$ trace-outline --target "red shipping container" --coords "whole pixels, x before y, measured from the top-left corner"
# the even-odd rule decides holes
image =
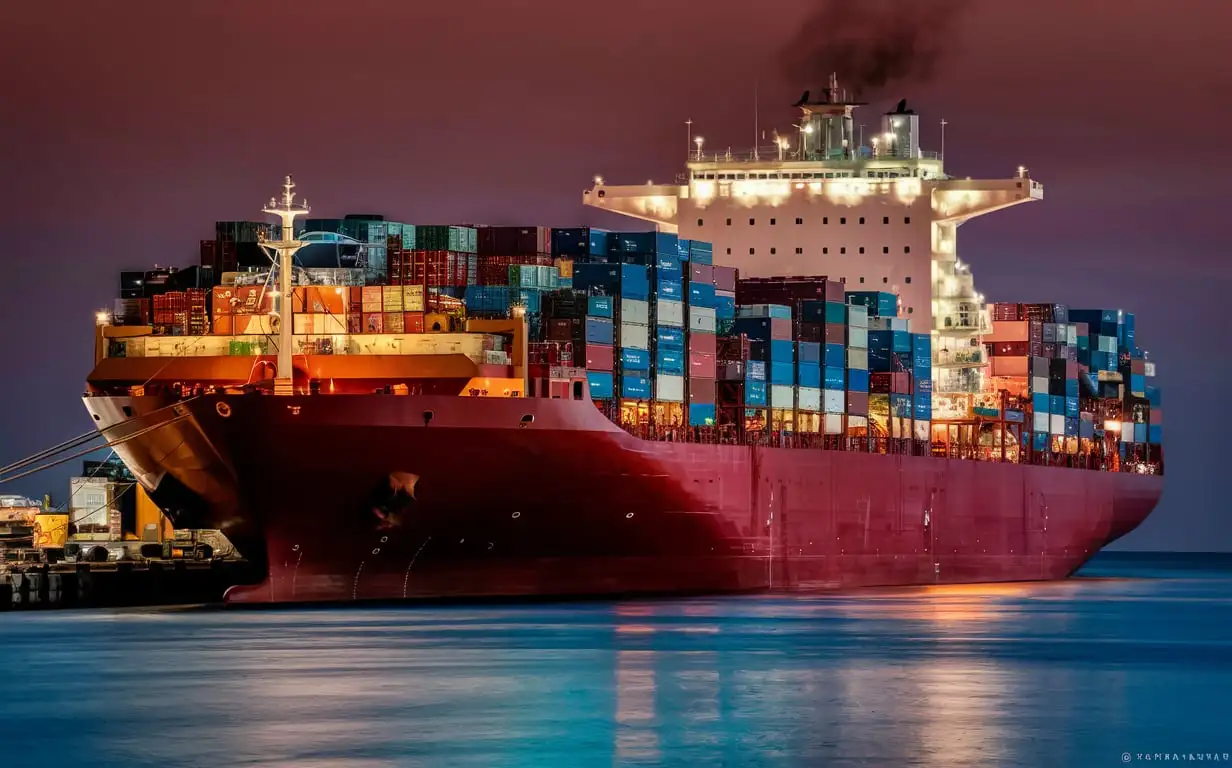
[[[363,325],[365,333],[383,333],[383,313],[363,313]]]
[[[1041,356],[1051,359],[1058,358],[1058,345],[1054,343],[1044,343],[1042,346],[1043,355]]]
[[[702,284],[714,285],[714,268],[710,265],[699,264],[694,262],[689,262],[690,274],[690,282]]]
[[[717,379],[716,359],[714,355],[695,352],[690,352],[689,357],[689,376],[691,381],[698,379]]]
[[[267,314],[272,311],[273,299],[271,292],[263,286],[218,286],[213,289],[211,300],[211,309],[214,314]],[[159,308],[156,302],[155,309]]]
[[[579,319],[553,319],[548,322],[547,333],[547,340],[564,341],[571,341],[580,336],[581,322]]]
[[[846,325],[835,323],[829,323],[824,325],[824,343],[829,344],[846,344]]]
[[[848,391],[846,395],[847,414],[867,416],[869,412],[869,393]]]
[[[741,335],[718,338],[716,343],[717,349],[717,357],[722,360],[743,361],[749,358],[751,343],[747,336]]]
[[[911,394],[911,374],[907,372],[885,373],[870,373],[869,391],[873,393],[880,394]]]
[[[892,392],[896,394],[912,394],[912,374],[908,372],[898,372],[891,374],[893,379],[892,384]]]
[[[1089,325],[1086,323],[1075,323],[1076,335],[1080,337],[1087,336],[1089,335]]]
[[[717,337],[715,334],[695,332],[690,332],[688,338],[688,348],[691,353],[699,353],[708,355],[712,357],[717,356]]]
[[[358,307],[362,305],[362,286],[353,286],[348,289],[349,304]]]
[[[407,333],[424,333],[424,325],[425,313],[421,312],[403,312],[403,330]]]
[[[824,325],[816,323],[800,323],[798,328],[797,339],[799,341],[818,343],[824,343],[825,334]]]
[[[845,288],[842,283],[821,277],[773,277],[771,278],[752,278],[738,279],[736,289],[737,305],[768,304],[778,304],[792,306],[793,310],[798,309],[799,301],[817,299],[845,303]],[[798,317],[799,312],[793,312],[793,316]]]
[[[589,370],[604,371],[611,371],[614,367],[614,347],[605,345],[587,344],[585,348],[586,350],[586,367]]]
[[[718,291],[734,292],[736,288],[737,271],[735,267],[715,266],[713,268],[714,285]]]
[[[1065,370],[1067,379],[1077,379],[1079,376],[1079,366],[1076,360],[1066,360]]]
[[[772,339],[779,340],[791,340],[793,335],[792,322],[790,319],[776,318],[770,318],[770,334]]]
[[[359,334],[364,332],[363,315],[358,312],[352,312],[347,314],[347,327],[348,333]]]
[[[985,345],[991,357],[1027,357],[1029,350],[1029,344],[1025,341],[997,341]]]
[[[200,243],[200,265],[206,267],[211,267],[215,269],[216,273],[219,272],[219,252],[217,240],[202,240]]]
[[[1011,303],[994,303],[991,308],[992,318],[994,322],[1013,322],[1023,320],[1024,318],[1023,308],[1021,304]]]
[[[1028,340],[1031,342],[1043,343],[1043,322],[1038,320],[1028,321]]]
[[[714,404],[716,395],[716,380],[713,378],[690,378],[687,383],[689,394],[689,402],[699,404]]]

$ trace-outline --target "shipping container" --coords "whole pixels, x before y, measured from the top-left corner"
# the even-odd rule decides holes
[[[650,379],[647,376],[626,374],[621,377],[621,397],[629,399],[646,400],[650,399],[652,395],[652,388]]]
[[[623,371],[630,372],[644,372],[650,370],[650,356],[648,351],[640,348],[621,347],[620,352],[620,360]]]
[[[847,368],[851,369],[869,371],[869,353],[867,349],[859,348],[851,348],[847,350]]]
[[[792,320],[791,310],[788,306],[773,304],[753,304],[737,306],[737,318],[777,319]]]
[[[588,370],[587,375],[591,399],[609,400],[614,397],[613,375],[609,372],[597,371],[592,371]]]
[[[649,306],[648,301],[625,298],[620,299],[621,324],[632,324],[649,325]]]
[[[675,376],[682,376],[685,371],[685,353],[681,350],[659,344],[656,351],[656,368],[659,373]]]
[[[867,370],[855,369],[846,369],[846,384],[845,389],[858,392],[868,392],[870,383],[870,375]]]
[[[601,344],[610,346],[614,345],[614,326],[612,320],[604,318],[599,318],[588,316],[585,322],[585,339],[588,344]]]
[[[802,385],[797,390],[797,402],[796,406],[799,410],[811,412],[820,412],[822,409],[822,393],[821,389],[814,387],[807,387]]]
[[[861,328],[849,327],[847,330],[847,346],[853,348],[868,349],[868,333],[867,329]]]
[[[612,371],[614,367],[615,354],[614,349],[611,345],[587,343],[585,347],[585,365],[588,370],[607,371]]]
[[[776,384],[772,382],[768,387],[768,396],[767,405],[772,408],[778,408],[793,409],[795,405],[795,389],[792,385]]]
[[[864,416],[868,415],[870,406],[869,399],[870,395],[866,392],[850,391],[846,391],[846,413],[853,415],[860,415]]]
[[[688,395],[691,404],[715,404],[717,391],[716,380],[712,378],[690,378],[687,383]]]
[[[689,317],[689,330],[713,334],[717,331],[716,324],[715,310],[711,308],[693,307],[689,307],[688,311]]]
[[[789,362],[777,362],[771,361],[768,366],[769,383],[776,385],[793,385],[795,382],[795,371],[793,363]]]
[[[808,374],[823,383],[816,384],[805,380],[806,368],[802,364],[799,368],[800,376],[800,386],[817,387],[832,390],[842,390],[846,388],[845,375],[845,369],[840,367],[815,368],[815,373]]]
[[[822,392],[822,409],[825,413],[832,414],[841,414],[846,412],[847,401],[846,394],[843,390],[833,390],[827,389]]]
[[[631,348],[641,350],[649,350],[649,327],[645,325],[629,323],[621,323],[619,327],[619,342],[622,347]]]
[[[749,360],[746,362],[747,374],[747,378],[759,381],[767,381],[768,365],[765,361]]]
[[[609,232],[599,229],[587,227],[575,228],[553,229],[551,233],[552,255],[588,258],[593,257],[606,257],[609,250],[608,244]]]
[[[768,390],[765,380],[746,379],[744,385],[744,404],[748,406],[766,406],[768,402]]]
[[[897,315],[897,298],[894,294],[885,292],[846,292],[846,303],[860,305],[866,307],[870,316],[887,317],[893,317]]]
[[[685,333],[683,329],[671,327],[664,327],[660,326],[655,329],[658,347],[661,348],[665,347],[683,351],[685,348]]]
[[[689,406],[689,422],[690,426],[712,426],[717,422],[716,407],[714,404],[709,404],[695,403],[691,402]]]
[[[684,402],[685,380],[683,375],[671,375],[660,372],[655,379],[655,400],[670,402]]]
[[[658,299],[656,303],[656,310],[657,314],[656,319],[657,325],[661,326],[684,327],[684,304],[679,301],[673,301],[662,299]]]

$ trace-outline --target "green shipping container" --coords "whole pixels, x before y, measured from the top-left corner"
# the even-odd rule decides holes
[[[847,320],[847,306],[845,303],[831,302],[826,302],[824,315],[826,324],[846,324]]]

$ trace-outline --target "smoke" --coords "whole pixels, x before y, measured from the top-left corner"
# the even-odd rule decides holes
[[[970,0],[816,0],[816,9],[806,20],[783,54],[785,73],[794,84],[815,89],[814,97],[825,87],[832,72],[838,73],[840,87],[857,96],[867,96],[895,83],[918,84],[931,79],[947,52],[955,46],[954,28],[963,11],[970,6]]]

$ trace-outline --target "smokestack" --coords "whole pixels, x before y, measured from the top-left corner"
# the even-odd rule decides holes
[[[794,83],[816,82],[819,77],[839,72],[854,98],[864,97],[889,85],[923,83],[931,78],[947,51],[953,48],[957,22],[971,0],[816,0],[815,10],[802,24],[799,32],[782,54],[785,75]],[[836,84],[831,77],[829,91],[832,103],[841,100]]]

